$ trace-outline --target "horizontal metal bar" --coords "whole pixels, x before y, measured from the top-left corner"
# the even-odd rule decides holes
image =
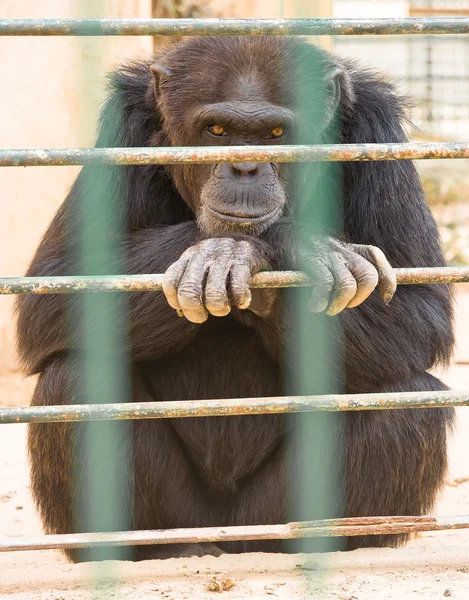
[[[146,530],[110,533],[93,533],[46,535],[34,537],[25,536],[0,538],[0,552],[46,549],[63,549],[93,547],[145,545],[175,543],[222,542],[240,540],[296,539],[312,537],[332,537],[408,533],[428,531],[463,529],[469,528],[469,516],[431,517],[415,517],[366,517],[290,523],[281,525],[260,525],[151,530]]]
[[[297,413],[322,411],[329,412],[412,408],[430,408],[469,405],[469,391],[445,391],[354,394],[340,394],[317,396],[292,396],[257,398],[240,398],[216,400],[198,400],[131,403],[17,407],[0,408],[0,424],[13,423],[44,423],[152,419],[194,417]]]
[[[0,35],[19,36],[61,36],[65,35],[82,36],[177,35],[183,36],[206,35],[353,35],[461,34],[469,33],[469,18],[430,18],[371,19],[205,19],[201,18],[193,19],[0,19]]]
[[[274,146],[273,145],[220,147],[102,148],[34,149],[0,149],[0,167],[24,166],[120,165],[177,164],[202,164],[240,162],[246,161],[257,162],[304,162],[327,161],[362,161],[469,158],[469,143],[463,142],[440,143],[339,144],[302,146],[298,145]]]
[[[400,268],[394,269],[396,275],[398,285],[423,284],[444,284],[469,282],[469,267],[433,267],[429,268]]]
[[[113,292],[161,291],[163,274],[144,275],[84,276],[4,278],[0,278],[0,295],[23,294],[51,294],[81,292]],[[435,267],[433,268],[405,268],[395,269],[398,284],[402,285],[417,284],[443,284],[469,282],[469,267]],[[301,272],[291,271],[270,271],[258,273],[252,277],[250,288],[257,288],[307,287],[312,285],[307,275]]]

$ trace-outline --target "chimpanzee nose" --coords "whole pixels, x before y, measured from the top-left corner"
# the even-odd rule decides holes
[[[237,176],[253,175],[257,174],[258,168],[258,163],[232,163],[233,174]]]

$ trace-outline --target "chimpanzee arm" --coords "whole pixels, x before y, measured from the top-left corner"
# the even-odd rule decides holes
[[[392,300],[387,305],[377,292],[372,293],[366,301],[355,308],[342,312],[347,349],[346,356],[349,385],[354,386],[354,375],[367,372],[370,388],[381,381],[398,378],[403,380],[413,372],[428,370],[439,362],[446,362],[451,355],[453,344],[451,295],[447,285],[400,285]],[[445,262],[440,248],[437,227],[425,200],[419,177],[414,164],[410,161],[371,161],[342,164],[343,233],[340,242],[373,246],[382,251],[392,267],[422,267],[443,266]],[[353,109],[343,120],[341,142],[346,143],[386,143],[407,141],[403,126],[404,113],[401,102],[390,85],[369,76],[355,73],[354,88],[356,99]],[[266,237],[272,248],[279,249],[278,268],[311,271],[311,267],[301,251],[306,235],[299,235],[299,224],[285,219],[271,228]],[[312,228],[312,248],[327,250],[327,240]],[[356,387],[363,390],[364,381],[356,382]]]
[[[50,226],[26,275],[40,276],[162,273],[190,246],[197,242],[197,227],[192,214],[175,189],[165,167],[157,165],[139,166],[95,166],[84,167]],[[150,79],[149,62],[121,67],[111,77],[110,95],[101,115],[96,147],[141,147],[150,145],[150,138],[161,130],[161,122],[153,100],[146,96]],[[30,373],[41,370],[50,357],[73,348],[79,338],[79,306],[76,294],[19,297],[18,303],[18,344],[21,357]],[[188,341],[198,326],[178,317],[168,305],[162,293],[125,293],[132,360],[153,358],[177,349]],[[89,240],[94,240],[99,245],[102,236],[102,250],[90,250]],[[81,266],[84,251],[88,268]],[[112,248],[112,256],[106,256],[106,248]]]
[[[311,292],[305,293],[298,290],[279,291],[271,313],[265,318],[243,315],[243,319],[258,330],[269,350],[281,354],[287,338],[293,346],[300,326],[304,336],[310,320],[313,334],[317,319],[327,318],[339,321],[328,326],[331,333],[337,331],[337,340],[341,337],[340,329],[342,324],[344,334],[347,381],[350,391],[365,391],[366,384],[371,392],[383,381],[408,379],[412,373],[426,371],[441,362],[446,363],[451,355],[453,342],[451,296],[447,285],[408,285],[398,287],[391,301],[387,304],[377,289],[362,303],[358,306],[344,310],[337,316],[327,316],[311,309]],[[393,267],[443,266],[444,260],[434,242],[438,239],[436,230],[430,235],[428,243],[412,238],[412,231],[416,231],[423,224],[412,222],[416,215],[409,214],[409,229],[403,228],[401,235],[388,243],[395,245],[401,254],[400,259],[388,246],[386,255]],[[296,224],[284,220],[269,232],[269,240],[272,246],[281,250],[277,268],[288,270],[300,270],[317,276],[315,254],[308,261],[308,253],[298,252],[299,240],[306,236],[299,236]],[[304,301],[304,310],[301,317],[292,314],[292,310],[298,310],[298,302],[285,302],[286,297],[292,298],[293,294],[301,294]],[[431,229],[433,221],[425,210],[420,217],[427,220],[426,225]],[[320,249],[321,235],[316,233],[313,246]],[[330,246],[325,235],[321,252],[326,252]],[[356,238],[357,241],[375,241],[365,238]],[[331,270],[332,275],[338,280],[338,272]],[[367,372],[366,382],[362,377]],[[319,286],[323,288],[323,282],[319,281]],[[359,375],[361,381],[354,381]],[[406,241],[409,247],[406,254]]]
[[[17,303],[18,315],[18,343],[21,356],[29,372],[40,372],[51,356],[75,348],[83,323],[79,322],[79,299],[76,294],[58,294],[54,295],[30,295],[20,296]],[[156,358],[169,352],[176,351],[188,342],[198,326],[184,319],[179,318],[174,310],[170,308],[162,293],[155,292],[125,293],[124,309],[127,315],[132,360],[138,360]],[[160,273],[177,260],[184,250],[195,243],[197,235],[195,222],[190,221],[179,224],[135,231],[119,238],[120,251],[126,258],[125,272],[129,274],[146,273]],[[48,252],[48,257],[39,251],[26,276],[58,276],[79,274],[75,269],[69,255],[57,248],[55,253]],[[126,317],[125,312],[123,316],[116,315],[116,327]],[[115,306],[110,297],[109,307]],[[47,242],[52,243],[47,237],[42,246]]]
[[[412,161],[382,161],[381,162],[345,163],[343,179],[344,197],[344,226],[346,235],[351,242],[375,245],[382,250],[393,267],[425,267],[444,266],[445,262],[440,245],[438,230],[425,199],[418,173]],[[373,375],[375,379],[388,380],[393,371],[402,377],[412,371],[428,370],[440,362],[446,363],[451,356],[454,340],[452,325],[452,300],[448,285],[408,285],[399,287],[393,300],[385,307],[374,294],[363,306],[344,315],[347,345],[356,349],[350,354],[347,367],[351,373],[370,364],[380,366]],[[376,142],[404,142],[409,141],[403,129],[404,113],[402,102],[390,85],[363,75],[355,85],[357,102],[354,118],[345,123],[343,135],[347,143]],[[372,330],[365,344],[363,335],[367,328]]]

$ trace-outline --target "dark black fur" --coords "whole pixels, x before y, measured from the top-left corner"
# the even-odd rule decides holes
[[[146,529],[283,522],[298,515],[286,514],[288,445],[285,440],[285,419],[280,416],[134,421],[133,425],[134,529]],[[295,335],[294,316],[279,303],[267,319],[239,310],[224,318],[211,317],[202,326],[178,317],[160,293],[135,293],[128,296],[133,401],[279,396],[286,393],[284,335]],[[266,95],[287,107],[294,102],[284,92],[293,87],[289,74],[296,52],[311,53],[312,65],[334,64],[335,59],[292,39],[256,38],[197,38],[175,47],[161,58],[173,70],[187,69],[177,99],[167,95],[156,109],[149,63],[135,63],[112,74],[111,96],[103,112],[97,147],[197,144],[184,130],[184,107],[194,104],[194,95],[229,98],[230,75],[250,61],[258,62]],[[114,272],[162,273],[200,238],[191,198],[181,197],[183,167],[143,166],[139,167],[84,167],[45,236],[27,274],[33,276],[78,274],[79,268],[68,252],[77,245],[80,194],[98,188],[124,201],[115,205],[129,232],[117,238],[127,263],[114,265]],[[422,515],[431,509],[446,470],[446,433],[452,419],[452,409],[351,412],[346,417],[346,515]],[[441,390],[446,387],[426,371],[450,358],[453,343],[450,294],[446,286],[401,286],[387,307],[375,291],[360,307],[344,311],[342,318],[311,315],[345,327],[345,391],[350,392]],[[394,267],[444,266],[435,223],[425,202],[416,169],[410,161],[342,163],[343,236],[350,242],[379,246]],[[30,296],[19,299],[19,349],[28,372],[41,374],[32,404],[47,405],[81,402],[71,388],[74,377],[74,343],[80,324],[71,332],[66,313],[74,296]],[[47,532],[62,533],[80,530],[75,511],[78,495],[72,484],[70,455],[79,425],[31,425],[29,441],[33,491]],[[344,143],[405,142],[403,103],[388,83],[350,63],[344,63],[339,140]],[[290,230],[294,222],[290,196],[284,217],[254,240],[267,248],[272,268],[294,268],[295,249]],[[349,539],[348,547],[402,543],[405,536]],[[230,551],[278,550],[278,542],[240,542],[224,548]],[[140,559],[155,555],[155,549],[143,546],[135,551]],[[124,451],[112,467],[118,474],[129,457]],[[344,389],[341,380],[322,391],[339,392]],[[163,126],[160,110],[175,117]],[[290,385],[288,392],[316,393]],[[76,560],[87,556],[70,551],[69,556]],[[311,520],[323,514],[301,515]]]

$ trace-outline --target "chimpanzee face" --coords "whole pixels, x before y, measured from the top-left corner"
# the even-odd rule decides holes
[[[269,39],[264,44],[252,43],[245,38],[239,41],[239,57],[223,56],[223,43],[218,41],[218,52],[208,51],[206,56],[192,56],[187,51],[190,41],[185,44],[184,63],[179,65],[177,55],[168,54],[165,61],[169,66],[153,65],[156,99],[163,118],[163,127],[171,146],[236,146],[292,144],[299,142],[299,129],[311,129],[311,121],[317,132],[306,140],[309,144],[317,141],[318,133],[330,119],[304,119],[295,104],[295,95],[292,91],[291,73],[296,69],[283,57],[269,55]],[[173,178],[181,195],[194,211],[201,231],[206,235],[218,235],[236,232],[257,235],[266,230],[285,213],[292,187],[293,166],[279,163],[240,162],[209,165],[188,165],[171,167]],[[315,103],[314,78],[306,84],[308,101]],[[237,68],[230,73],[222,67],[231,60],[238,61]],[[337,76],[337,69],[330,76],[331,81]],[[324,72],[319,79],[324,83]]]
[[[200,202],[197,218],[201,229],[206,233],[233,231],[258,234],[265,230],[282,215],[286,199],[284,175],[285,168],[276,163],[223,163],[198,167]],[[202,145],[233,146],[278,144],[286,142],[294,127],[294,114],[286,108],[273,105],[261,98],[253,99],[248,86],[239,86],[248,93],[237,97],[228,102],[221,102],[205,105],[199,108],[194,116],[194,137],[199,136]]]

